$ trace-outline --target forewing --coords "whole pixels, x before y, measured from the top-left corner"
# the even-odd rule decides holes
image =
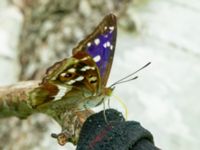
[[[83,40],[78,44],[78,46],[73,49],[73,54],[75,54],[79,51],[84,51],[88,53],[93,59],[98,67],[100,73],[101,79],[101,84],[103,87],[106,86],[107,81],[109,76],[114,54],[116,42],[117,30],[116,18],[113,14],[109,14],[103,19],[101,23],[97,26],[95,30]]]
[[[75,103],[79,103],[83,99],[87,97],[96,95],[99,91],[100,87],[100,81],[99,83],[100,78],[97,66],[95,62],[92,59],[86,52],[82,51],[76,53],[73,57],[66,59],[56,63],[48,69],[45,76],[40,84],[38,88],[31,92],[31,96],[32,106],[38,107],[36,106],[52,101],[56,101],[64,99],[69,106],[74,107]],[[74,97],[73,101],[72,97]]]

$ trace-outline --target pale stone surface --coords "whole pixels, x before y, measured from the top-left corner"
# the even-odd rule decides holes
[[[110,77],[111,83],[142,66],[148,61],[152,62],[151,66],[137,74],[140,76],[137,80],[117,87],[115,93],[121,97],[127,105],[129,112],[129,120],[136,120],[141,122],[141,124],[153,133],[155,139],[155,143],[163,149],[187,150],[188,149],[198,150],[200,146],[200,133],[198,129],[200,122],[200,113],[198,101],[200,96],[200,79],[200,37],[199,39],[200,32],[200,1],[195,0],[191,1],[181,0],[168,1],[164,0],[154,0],[146,3],[135,8],[130,8],[129,12],[135,15],[132,16],[138,21],[138,34],[134,35],[123,32],[119,32],[116,53],[112,70],[111,79]],[[113,105],[117,102],[114,99]],[[121,106],[117,106],[122,110]]]
[[[156,145],[164,149],[186,150],[189,149],[198,150],[200,146],[200,131],[198,130],[200,114],[199,109],[198,102],[200,95],[200,82],[199,78],[200,74],[200,61],[199,56],[200,50],[200,14],[200,1],[196,0],[189,1],[183,0],[153,0],[147,1],[142,4],[138,1],[138,5],[130,7],[128,11],[136,23],[138,30],[137,34],[131,33],[127,33],[121,30],[118,35],[117,47],[109,83],[113,82],[137,69],[149,61],[153,62],[150,66],[139,73],[139,79],[129,83],[122,84],[117,86],[115,93],[121,97],[127,105],[129,112],[128,120],[138,120],[142,125],[153,133]],[[17,78],[19,67],[17,63],[17,56],[16,45],[18,38],[22,21],[21,15],[17,9],[12,7],[7,7],[6,0],[0,2],[0,39],[1,43],[0,50],[0,84],[3,85],[15,82]],[[57,144],[55,140],[49,137],[50,131],[44,138],[43,147],[51,149],[75,149],[71,144],[61,147]],[[119,110],[124,111],[121,105],[113,97],[111,101],[111,106]],[[48,126],[51,131],[60,131],[59,126],[53,123]],[[85,12],[86,17],[89,12]],[[101,107],[97,109],[102,109],[102,105]]]
[[[22,23],[22,16],[18,9],[16,7],[8,5],[5,1],[1,1],[0,6],[0,40],[1,44],[0,45],[0,67],[1,71],[0,76],[0,85],[5,85],[17,82],[18,76],[20,69],[18,62],[18,57],[17,44],[19,37],[21,27]]]

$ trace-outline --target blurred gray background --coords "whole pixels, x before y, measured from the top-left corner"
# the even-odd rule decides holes
[[[149,61],[153,62],[149,67],[138,73],[140,79],[117,86],[114,93],[120,97],[126,105],[128,109],[128,120],[134,120],[138,121],[147,129],[152,132],[156,145],[165,150],[198,150],[200,146],[200,132],[198,128],[200,124],[200,107],[198,101],[200,97],[200,1],[196,0],[126,0],[122,1],[116,0],[111,1],[85,0],[80,1],[76,0],[72,1],[66,0],[0,0],[0,86],[16,83],[21,80],[40,79],[44,73],[46,68],[62,58],[70,56],[72,48],[99,23],[104,16],[110,12],[115,13],[118,17],[118,34],[116,51],[108,85],[139,68]],[[15,117],[0,120],[0,149],[7,150],[15,150],[26,149],[36,150],[75,149],[74,145],[68,144],[63,147],[59,146],[55,140],[50,137],[50,132],[59,132],[60,128],[57,123],[46,116],[41,114],[32,116],[25,120],[19,120]],[[111,106],[123,112],[125,111],[116,99],[111,98]],[[95,111],[101,110],[103,106],[94,109]]]

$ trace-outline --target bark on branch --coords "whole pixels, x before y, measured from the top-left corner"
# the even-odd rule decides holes
[[[0,87],[0,118],[12,116],[16,116],[21,118],[25,118],[32,114],[34,111],[31,106],[30,107],[28,93],[32,90],[38,86],[39,81],[26,81],[24,82],[20,82],[13,85],[2,87]]]
[[[29,92],[36,88],[38,85],[40,81],[27,81],[23,82],[20,82],[13,85],[2,87],[0,87],[0,118],[10,117],[12,116],[16,116],[23,119],[33,114],[34,113],[44,113],[47,111],[43,110],[42,112],[36,108],[32,107],[30,101],[29,96]],[[76,112],[66,110],[66,111],[50,117],[54,118],[58,123],[59,123],[62,129],[61,133],[57,134],[53,134],[52,137],[57,138],[59,145],[63,145],[67,142],[71,142],[76,145],[78,139],[81,128],[83,124],[87,117],[94,113],[90,110],[88,110]]]

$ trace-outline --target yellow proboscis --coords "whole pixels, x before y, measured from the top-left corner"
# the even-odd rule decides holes
[[[125,120],[127,120],[128,115],[128,111],[127,107],[121,98],[113,94],[112,95],[113,97],[118,100],[119,103],[121,104],[125,111]]]

